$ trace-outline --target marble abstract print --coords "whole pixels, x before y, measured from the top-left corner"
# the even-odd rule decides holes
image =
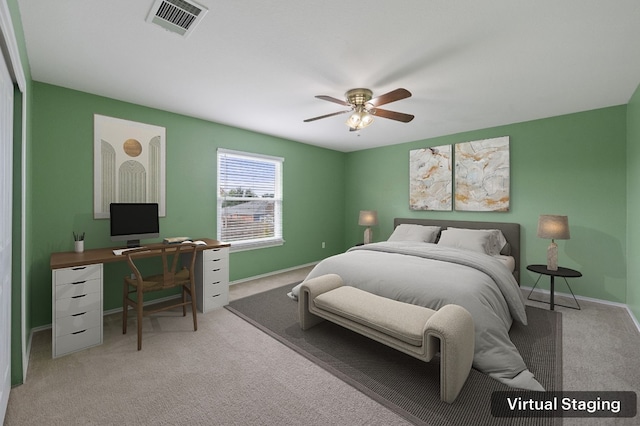
[[[455,144],[455,211],[491,211],[504,212],[509,211],[510,193],[510,171],[509,148],[509,136],[495,138]]]
[[[418,149],[410,151],[410,210],[425,210],[448,211],[452,210],[452,178],[451,157],[452,149],[450,145]]]

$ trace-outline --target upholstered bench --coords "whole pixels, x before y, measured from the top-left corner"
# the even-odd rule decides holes
[[[328,320],[428,363],[440,351],[440,398],[450,404],[456,399],[468,376],[472,364],[474,352],[474,323],[468,311],[459,305],[447,305],[436,311],[423,307],[386,298],[349,286],[344,286],[341,278],[333,273],[308,280],[301,286],[299,296],[299,317],[301,329],[306,330],[324,320]]]

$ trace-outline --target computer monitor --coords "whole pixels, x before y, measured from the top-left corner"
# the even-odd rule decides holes
[[[127,241],[127,247],[136,247],[140,246],[140,240],[160,237],[159,226],[158,203],[110,203],[110,232],[112,241]]]

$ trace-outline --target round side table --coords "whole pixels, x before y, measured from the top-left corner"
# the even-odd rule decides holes
[[[554,310],[555,303],[554,302],[555,282],[554,278],[559,276],[563,278],[573,297],[577,307],[558,304],[556,305],[580,310],[580,306],[566,278],[577,278],[582,276],[581,272],[568,268],[560,267],[556,270],[549,270],[546,265],[534,264],[536,265],[527,265],[527,270],[540,274],[534,286],[529,294],[527,299],[550,304],[550,310]],[[536,287],[542,275],[546,275],[550,277],[550,302],[543,301],[530,298],[531,294]]]

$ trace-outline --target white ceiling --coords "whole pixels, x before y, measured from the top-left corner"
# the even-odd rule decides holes
[[[640,2],[636,0],[369,0],[197,0],[210,11],[187,39],[145,21],[154,0],[19,0],[32,76],[35,80],[345,152],[417,140],[454,133],[627,103],[640,81]],[[315,94],[342,98],[346,90],[358,87],[370,88],[377,96],[402,86],[414,94],[411,98],[388,104],[382,108],[413,114],[417,117],[407,124],[378,117],[371,126],[359,132],[349,132],[345,114],[304,124],[302,120],[342,110],[342,106],[314,98]]]

